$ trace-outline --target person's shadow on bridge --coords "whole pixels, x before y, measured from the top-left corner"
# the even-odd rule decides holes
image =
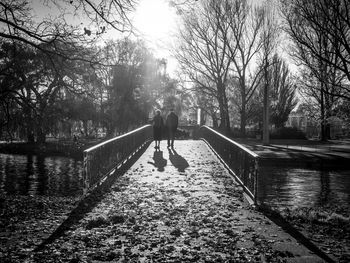
[[[163,172],[164,170],[164,168],[167,164],[167,160],[163,158],[163,151],[158,150],[154,151],[154,153],[153,158],[154,162],[147,162],[153,165],[158,169],[156,170]]]
[[[176,152],[173,148],[171,150],[169,147],[168,152],[169,150],[169,158],[172,164],[177,168],[179,172],[184,172],[187,167],[189,167],[189,165],[185,158],[184,158]]]

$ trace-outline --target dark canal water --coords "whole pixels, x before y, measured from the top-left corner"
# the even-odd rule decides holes
[[[78,161],[71,158],[61,157],[51,157],[32,155],[24,155],[2,154],[0,152],[0,193],[10,195],[30,195],[34,196],[38,195],[51,196],[77,196],[82,194],[82,161]]]
[[[338,170],[310,169],[290,167],[274,167],[272,168],[262,167],[260,175],[259,186],[259,200],[267,204],[272,207],[287,207],[291,208],[296,207],[302,207],[319,206],[336,204],[345,207],[350,207],[350,170]]]
[[[259,200],[273,207],[296,207],[322,205],[336,203],[343,206],[350,206],[350,170],[325,170],[309,169],[290,167],[277,167],[271,168],[261,167],[259,183]],[[82,162],[71,158],[61,157],[47,157],[32,155],[22,155],[0,154],[0,194],[15,195],[78,196],[82,194]]]

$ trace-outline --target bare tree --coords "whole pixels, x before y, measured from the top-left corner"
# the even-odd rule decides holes
[[[294,49],[292,54],[300,63],[311,71],[313,75],[326,85],[328,84],[337,86],[341,92],[337,91],[332,95],[341,97],[350,100],[350,90],[349,86],[350,78],[350,5],[349,1],[343,0],[328,0],[314,1],[299,0],[287,1],[281,0],[282,4],[282,13],[287,23],[285,30],[294,42]]]
[[[183,15],[184,22],[184,26],[180,32],[179,39],[180,43],[175,52],[175,56],[180,63],[182,69],[203,93],[213,96],[217,99],[220,111],[220,127],[228,130],[230,126],[229,119],[228,104],[226,94],[226,83],[231,61],[227,55],[228,51],[228,46],[227,37],[224,35],[228,29],[227,17],[224,8],[226,2],[211,1],[202,1]]]
[[[206,115],[210,116],[212,120],[214,128],[218,128],[218,115],[217,115],[219,112],[218,101],[216,97],[216,91],[213,89],[207,88],[210,86],[208,82],[205,87],[200,86],[197,82],[194,87],[195,92],[196,104],[199,109],[201,109],[201,113],[204,117],[204,114],[202,113],[206,113]],[[201,118],[201,124],[205,124],[205,120]],[[202,83],[205,83],[205,80],[202,80]]]
[[[272,62],[268,74],[269,81],[271,89],[270,92],[271,104],[270,108],[271,112],[270,118],[272,123],[278,128],[284,127],[290,113],[296,105],[298,101],[296,97],[296,88],[289,69],[285,61],[280,58],[277,54],[274,54]]]
[[[276,128],[280,128],[284,127],[290,113],[295,107],[298,101],[296,94],[296,82],[294,77],[290,71],[287,63],[276,52],[269,64],[267,75],[269,86],[268,85],[269,107],[269,113],[270,123],[274,125]],[[262,128],[263,116],[264,106],[264,96],[266,84],[265,80],[260,82],[259,86],[249,104],[248,119],[250,122],[259,123],[259,129]]]
[[[18,41],[47,53],[52,54],[53,51],[67,59],[81,59],[93,62],[96,57],[81,57],[83,54],[79,52],[80,57],[76,56],[71,56],[70,52],[73,46],[77,51],[83,46],[91,46],[99,35],[103,34],[107,30],[112,28],[120,32],[129,31],[132,29],[128,16],[133,9],[136,1],[132,0],[102,0],[98,1],[80,0],[71,1],[43,0],[40,3],[42,7],[46,6],[53,7],[58,13],[43,18],[40,22],[34,16],[33,8],[29,2],[17,0],[5,0],[0,2],[0,36],[3,40]],[[75,25],[68,21],[67,17],[67,13],[71,13],[75,16],[80,15],[81,19],[85,25]],[[68,49],[70,56],[65,53]]]
[[[326,141],[329,137],[329,125],[327,120],[332,114],[332,105],[335,97],[340,97],[347,100],[350,100],[350,91],[349,86],[350,76],[349,72],[350,52],[350,30],[349,13],[350,4],[346,1],[337,1],[333,0],[329,1],[313,1],[295,0],[291,2],[282,1],[282,13],[287,23],[285,30],[292,39],[294,46],[292,50],[292,55],[309,74],[303,74],[303,76],[310,76],[312,79],[305,79],[305,83],[304,88],[309,86],[310,91],[305,93],[312,96],[319,102],[321,129],[321,139]],[[319,82],[314,85],[308,85],[307,83],[316,79]]]
[[[262,46],[261,55],[261,67],[263,71],[264,90],[263,95],[263,143],[268,146],[269,142],[269,135],[270,113],[269,111],[270,107],[270,101],[269,99],[271,90],[279,87],[273,87],[274,83],[271,82],[271,78],[269,76],[270,67],[273,66],[273,62],[277,62],[273,57],[274,52],[276,52],[279,29],[276,23],[276,16],[275,3],[271,2],[265,2],[264,9],[264,23],[262,35],[263,42]]]
[[[186,14],[185,27],[181,35],[182,44],[178,49],[177,57],[181,64],[183,69],[190,77],[195,82],[201,87],[203,93],[213,94],[213,90],[216,98],[217,98],[220,111],[221,126],[229,127],[229,120],[227,90],[229,83],[228,78],[234,78],[237,80],[239,92],[239,97],[233,99],[239,109],[241,125],[241,132],[244,137],[247,120],[247,111],[249,107],[249,102],[252,98],[257,87],[263,76],[263,68],[256,66],[259,52],[263,47],[263,38],[262,34],[264,26],[265,11],[264,8],[254,6],[250,4],[245,0],[239,0],[211,1],[204,1]]]
[[[240,113],[240,119],[241,133],[244,137],[247,120],[247,112],[248,104],[252,97],[262,77],[262,68],[256,68],[257,58],[259,51],[262,49],[264,42],[261,34],[264,27],[264,23],[265,11],[260,7],[254,7],[245,0],[237,0],[233,1],[225,1],[228,3],[225,6],[228,19],[228,32],[225,36],[228,43],[228,54],[233,66],[234,77],[238,80],[240,99],[240,105],[238,105]]]
[[[325,85],[310,71],[306,70],[301,73],[298,86],[299,92],[302,96],[305,103],[305,109],[309,110],[308,114],[310,117],[320,123],[321,129],[321,140],[326,140],[330,138],[330,125],[328,120],[331,116],[338,115],[339,111],[336,113],[339,106],[344,103],[344,99],[338,96],[334,96],[339,90],[336,86],[332,85]],[[345,104],[348,100],[345,100]]]

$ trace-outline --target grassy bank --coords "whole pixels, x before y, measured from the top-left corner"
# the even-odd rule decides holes
[[[347,209],[344,209],[335,205],[334,207],[328,207],[302,208],[283,211],[282,214],[285,218],[299,229],[314,243],[318,245],[324,252],[335,257],[340,262],[350,262],[350,220],[349,213],[343,212]]]
[[[59,197],[37,196],[8,196],[0,195],[0,262],[22,262],[30,253],[38,245],[51,234],[53,229],[57,228],[67,217],[69,212],[73,209],[80,197]]]
[[[350,207],[335,204],[331,206],[299,207],[293,208],[275,208],[273,209],[263,206],[262,209],[266,214],[271,216],[279,221],[283,228],[287,229],[291,233],[296,231],[300,233],[308,240],[307,243],[310,243],[336,262],[344,263],[350,261]],[[302,243],[302,240],[298,240]]]
[[[336,262],[350,262],[350,206],[344,203],[334,201],[326,204],[311,206],[313,207],[303,207],[296,203],[294,208],[281,206],[267,209],[269,213],[272,209],[272,216],[280,218],[294,229],[301,233],[304,237]],[[341,169],[349,170],[348,166],[350,158],[350,146],[348,140],[334,140],[326,142],[322,142],[314,140],[271,140],[270,146],[263,146],[261,141],[253,140],[243,140],[239,142],[244,144],[249,148],[259,154],[263,159],[260,164],[262,169],[268,167],[286,167],[318,170]]]

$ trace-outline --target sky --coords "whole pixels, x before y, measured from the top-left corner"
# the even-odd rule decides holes
[[[159,58],[165,58],[167,61],[167,70],[171,77],[176,76],[176,69],[178,65],[175,59],[171,55],[170,47],[174,46],[175,37],[174,36],[178,28],[177,27],[180,19],[176,12],[176,8],[169,4],[170,0],[139,0],[139,3],[134,13],[131,14],[131,21],[138,32],[137,36],[128,34],[129,37],[140,38],[144,39],[146,43],[153,52],[154,55]],[[33,8],[37,18],[39,21],[48,16],[54,17],[59,14],[57,7],[51,4],[51,7],[42,3],[50,3],[50,0],[31,0]],[[60,6],[68,11],[67,19],[74,25],[79,25],[82,29],[90,23],[83,16],[77,17],[72,16],[72,8],[69,6]],[[117,39],[123,37],[120,33],[113,29],[109,29],[103,36],[102,40]],[[258,0],[248,0],[255,4],[260,4],[264,1]],[[285,58],[287,53],[285,50],[281,50]],[[57,1],[58,4],[63,2]],[[295,71],[293,67],[291,71]]]
[[[174,39],[174,35],[176,31],[179,18],[178,17],[175,8],[169,5],[168,1],[162,0],[141,0],[139,5],[137,8],[133,18],[134,25],[142,35],[146,42],[153,50],[155,55],[160,58],[166,58],[168,62],[167,69],[169,74],[171,75],[175,74],[176,62],[174,58],[172,58],[170,50],[173,45]]]
[[[168,60],[167,68],[168,72],[171,76],[175,74],[175,70],[177,66],[176,60],[171,55],[170,48],[174,40],[173,35],[176,30],[178,21],[175,8],[170,5],[168,0],[140,0],[136,8],[135,12],[131,14],[130,18],[137,32],[137,35],[133,35],[127,34],[123,35],[114,29],[110,29],[102,36],[102,41],[121,38],[124,36],[128,36],[132,38],[142,38],[153,52],[154,55],[158,58],[164,58]],[[45,0],[31,0],[31,5],[37,21],[40,21],[47,17],[53,18],[59,15],[60,12],[56,6]],[[77,25],[83,29],[86,25],[88,27],[89,22],[82,16],[73,16],[71,6],[67,5],[68,6],[61,5],[61,8],[65,8],[67,12],[66,19],[73,25]]]

